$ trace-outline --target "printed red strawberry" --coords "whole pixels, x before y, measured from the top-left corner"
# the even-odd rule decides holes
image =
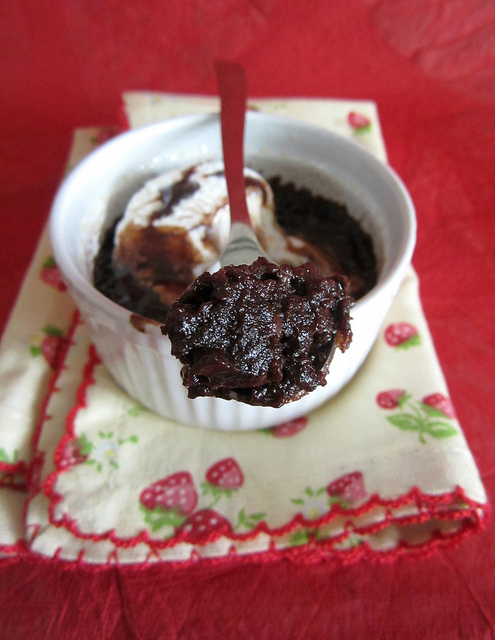
[[[194,513],[180,526],[176,530],[176,534],[186,534],[186,541],[193,544],[200,544],[213,541],[223,535],[228,535],[232,530],[231,525],[225,517],[212,509],[203,509]]]
[[[144,519],[153,532],[167,525],[174,527],[180,526],[194,510],[198,501],[198,497],[191,474],[182,470],[171,475],[150,485],[141,492],[140,497],[141,509],[144,513]]]
[[[227,458],[219,461],[210,467],[206,473],[206,479],[209,484],[215,487],[223,489],[236,489],[242,486],[244,481],[244,477],[241,469],[237,462],[234,458]]]
[[[404,432],[417,432],[421,444],[427,444],[427,436],[438,439],[455,436],[458,432],[452,424],[445,420],[445,418],[454,418],[455,414],[450,400],[441,394],[437,393],[426,396],[420,401],[414,400],[411,395],[401,390],[394,389],[382,392],[377,396],[377,402],[382,408],[389,409],[399,408],[399,410],[386,417],[387,422]]]
[[[213,497],[213,502],[208,506],[213,507],[223,496],[230,497],[232,493],[241,487],[244,482],[244,476],[242,470],[236,460],[232,458],[225,458],[217,462],[208,469],[206,473],[206,481],[202,483],[201,487],[204,495],[211,494]]]
[[[53,256],[49,256],[44,262],[40,274],[42,281],[59,291],[63,292],[67,290],[67,288],[62,278],[61,272],[55,262]]]
[[[339,501],[350,502],[355,502],[365,497],[366,493],[362,472],[356,471],[344,475],[333,481],[327,486],[327,492],[330,497]]]
[[[358,131],[362,131],[371,127],[371,123],[370,119],[362,114],[353,111],[348,114],[347,119],[348,123],[354,130]]]
[[[376,398],[377,403],[381,408],[386,409],[394,409],[400,406],[404,401],[406,397],[406,393],[404,389],[388,389],[390,390],[383,391],[378,394]]]
[[[52,369],[57,370],[64,356],[68,342],[67,338],[65,338],[61,330],[52,326],[48,326],[43,330],[46,334],[41,345],[41,353]]]
[[[143,506],[150,510],[154,510],[158,507],[164,510],[170,510],[175,509],[184,515],[190,514],[196,506],[198,497],[191,474],[185,471],[181,471],[171,475],[150,485],[141,492],[140,501]]]
[[[422,401],[425,405],[429,406],[439,411],[447,417],[452,419],[456,419],[456,415],[455,410],[451,401],[449,398],[440,393],[433,393],[423,398]]]
[[[304,429],[305,429],[308,423],[308,419],[306,416],[302,416],[293,420],[283,423],[274,427],[270,430],[273,435],[278,438],[282,438],[291,437],[295,435]]]
[[[389,325],[385,331],[385,340],[388,345],[400,349],[406,349],[413,346],[418,346],[421,342],[421,338],[418,331],[414,325],[406,322],[397,322]]]
[[[62,469],[68,468],[74,465],[86,462],[93,447],[93,445],[87,441],[83,435],[81,438],[72,440],[66,443],[57,461],[58,467]]]
[[[52,325],[46,325],[42,330],[45,335],[42,339],[41,344],[34,344],[30,346],[30,353],[34,356],[42,355],[52,369],[57,370],[61,364],[68,345],[68,341],[60,328]]]

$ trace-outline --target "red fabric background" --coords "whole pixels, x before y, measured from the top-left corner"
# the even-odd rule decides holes
[[[222,56],[240,61],[247,69],[251,96],[364,97],[377,100],[390,162],[409,186],[418,211],[419,232],[414,264],[420,276],[423,302],[454,403],[492,501],[495,496],[495,403],[492,395],[495,381],[495,215],[495,4],[481,0],[350,0],[333,2],[297,0],[143,0],[139,2],[72,0],[3,0],[0,6],[0,230],[5,249],[0,255],[0,325],[5,324],[63,171],[74,126],[116,123],[121,90],[132,89],[216,93],[213,60]],[[27,562],[0,565],[0,637],[10,638],[202,638],[357,638],[486,639],[495,637],[495,524],[457,549],[436,553],[427,559],[401,560],[391,565],[297,566],[286,563],[199,567],[180,570],[159,567],[143,571],[113,570],[98,572],[65,569],[56,562],[34,565]]]

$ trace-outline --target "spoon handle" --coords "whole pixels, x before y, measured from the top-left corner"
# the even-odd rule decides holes
[[[250,226],[250,221],[246,202],[243,153],[245,114],[247,95],[247,86],[246,73],[242,66],[234,62],[218,60],[215,64],[221,102],[221,121],[223,156],[232,223],[240,222]]]

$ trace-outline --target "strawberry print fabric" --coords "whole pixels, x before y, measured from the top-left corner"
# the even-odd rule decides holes
[[[338,397],[299,421],[272,429],[240,434],[204,431],[166,421],[142,408],[117,387],[90,343],[84,325],[78,324],[58,387],[46,409],[51,418],[43,425],[38,449],[44,455],[40,483],[28,502],[27,519],[31,550],[48,556],[57,553],[68,560],[136,562],[171,561],[268,553],[308,560],[338,555],[350,559],[427,549],[433,540],[445,542],[483,526],[485,495],[460,426],[452,415],[441,373],[435,366],[424,370],[424,359],[433,353],[426,324],[417,307],[417,282],[412,270],[400,291],[385,326],[401,316],[413,321],[422,343],[399,352],[387,343],[385,327],[363,369]],[[75,406],[62,408],[65,397],[77,398]]]
[[[204,431],[167,421],[141,407],[116,385],[101,361],[58,278],[55,266],[43,250],[24,287],[49,287],[54,296],[53,311],[63,307],[65,315],[31,314],[24,332],[22,358],[42,364],[48,380],[42,389],[31,389],[36,378],[24,368],[16,380],[39,404],[38,415],[26,420],[13,447],[0,424],[0,447],[12,455],[16,445],[24,453],[20,485],[15,506],[8,497],[0,503],[6,525],[0,528],[0,541],[4,554],[31,554],[91,565],[169,562],[182,564],[200,560],[269,559],[283,555],[297,561],[311,562],[322,558],[343,561],[392,559],[400,554],[432,552],[438,544],[452,544],[483,527],[487,511],[486,496],[473,459],[452,405],[422,311],[416,275],[411,269],[390,310],[374,348],[358,374],[338,396],[311,414],[268,430],[240,434]],[[367,101],[252,101],[251,108],[264,109],[326,125],[365,144],[382,159],[386,159],[375,106]],[[137,126],[182,113],[217,109],[215,99],[133,93],[124,97],[129,124]],[[70,165],[101,141],[96,130],[78,131]]]
[[[0,487],[25,488],[28,467],[33,454],[33,434],[41,419],[47,394],[55,384],[68,342],[67,337],[75,308],[74,304],[68,293],[52,254],[48,233],[44,232],[41,238],[0,344]],[[89,129],[76,135],[73,149],[68,162],[68,170],[83,157],[100,144],[99,137],[107,130]]]
[[[33,426],[39,419],[43,401],[53,381],[67,343],[66,336],[74,306],[62,283],[58,269],[53,261],[47,236],[41,240],[31,265],[27,279],[0,345],[0,422],[1,426],[0,451],[0,486],[23,487],[29,461],[32,455],[32,437]],[[33,307],[39,308],[35,323],[32,311]]]

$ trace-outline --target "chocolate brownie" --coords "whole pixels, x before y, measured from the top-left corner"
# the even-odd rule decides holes
[[[172,305],[161,331],[171,339],[173,355],[183,364],[182,377],[190,398],[210,396],[236,400],[250,404],[277,407],[297,399],[326,382],[326,376],[335,348],[345,350],[350,343],[352,335],[349,322],[349,312],[352,304],[347,277],[341,276],[322,278],[314,266],[308,263],[300,267],[276,266],[262,257],[251,265],[228,266],[212,274],[207,272],[198,277]]]

